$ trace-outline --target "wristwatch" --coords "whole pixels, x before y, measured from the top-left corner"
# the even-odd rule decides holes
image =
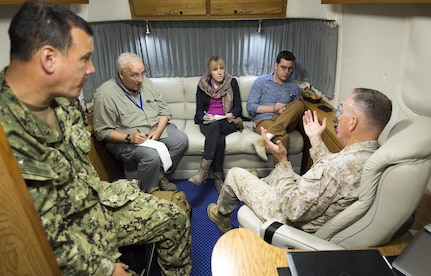
[[[125,137],[125,143],[130,144],[131,142],[131,138],[130,134],[126,134],[128,135]]]

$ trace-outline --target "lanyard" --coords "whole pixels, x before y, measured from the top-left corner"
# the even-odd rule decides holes
[[[141,93],[139,93],[140,100],[140,104],[137,103],[134,98],[129,95],[129,93],[127,93],[123,87],[117,82],[118,85],[124,93],[129,99],[130,100],[139,108],[142,110],[143,110],[143,106],[142,97]]]

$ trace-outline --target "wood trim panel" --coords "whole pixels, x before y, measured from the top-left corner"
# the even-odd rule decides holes
[[[61,272],[57,264],[56,259],[48,241],[46,235],[25,184],[14,156],[9,145],[7,138],[0,123],[0,126],[0,193],[0,275],[61,275]]]
[[[97,141],[94,136],[93,125],[93,116],[88,114],[87,119],[88,124],[85,129],[91,134],[91,149],[89,153],[89,158],[92,164],[95,168],[101,180],[111,182],[119,178],[119,176],[123,174],[123,169],[121,161],[117,160],[113,155],[112,156],[106,148],[104,143]]]
[[[431,0],[321,0],[322,5],[323,4],[414,4],[427,3],[431,3]]]

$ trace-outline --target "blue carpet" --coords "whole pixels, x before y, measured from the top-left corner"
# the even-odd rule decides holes
[[[185,192],[188,201],[192,206],[191,224],[192,244],[192,254],[193,262],[191,276],[211,276],[211,258],[214,245],[223,234],[207,216],[207,206],[211,203],[217,203],[218,194],[213,184],[213,180],[208,180],[201,185],[197,186],[185,180],[176,180],[172,181],[177,185],[178,189]],[[132,246],[123,253],[123,261],[136,271],[141,271],[144,264],[137,260],[143,260],[148,253],[149,247],[143,247],[139,246],[135,248]],[[156,258],[151,261],[150,276],[161,276],[160,268],[157,263]],[[239,227],[237,216],[238,207],[233,213],[231,217],[232,226],[235,228]]]
[[[184,191],[190,204],[192,205],[191,229],[192,235],[192,245],[193,265],[191,273],[191,276],[211,276],[211,258],[213,247],[217,241],[223,234],[207,216],[207,206],[211,203],[217,203],[218,194],[213,184],[213,180],[208,180],[201,185],[197,186],[185,180],[177,180],[173,183],[177,184],[178,189]],[[232,225],[235,229],[238,227],[237,212],[236,210],[231,217]]]

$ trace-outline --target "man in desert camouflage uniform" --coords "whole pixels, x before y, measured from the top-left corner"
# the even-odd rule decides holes
[[[320,136],[326,128],[326,117],[320,125],[316,112],[306,111],[303,117],[304,130],[311,143],[310,155],[314,163],[307,173],[302,176],[296,174],[287,158],[287,151],[281,142],[272,143],[266,136],[266,130],[262,128],[262,137],[266,145],[272,153],[276,162],[275,168],[267,177],[259,179],[248,171],[240,168],[232,168],[227,175],[217,203],[208,205],[208,215],[221,231],[225,232],[231,229],[230,215],[238,205],[241,200],[254,211],[256,215],[263,220],[276,219],[284,224],[288,224],[308,232],[314,232],[331,218],[357,200],[362,169],[367,159],[379,147],[377,139],[391,117],[392,105],[390,100],[383,94],[375,90],[358,88],[346,100],[339,111],[337,136],[344,148],[338,153],[330,153]]]
[[[191,246],[190,223],[187,215],[183,210],[172,203],[142,192],[136,184],[125,180],[109,183],[100,180],[88,157],[90,146],[90,134],[85,130],[83,117],[76,99],[89,74],[95,72],[90,57],[93,51],[92,30],[88,23],[67,9],[50,4],[27,1],[12,20],[9,32],[11,39],[11,62],[0,74],[0,110],[1,122],[28,188],[63,275],[129,275],[128,266],[119,262],[120,255],[118,248],[126,245],[155,243],[162,275],[189,275],[191,268]]]

